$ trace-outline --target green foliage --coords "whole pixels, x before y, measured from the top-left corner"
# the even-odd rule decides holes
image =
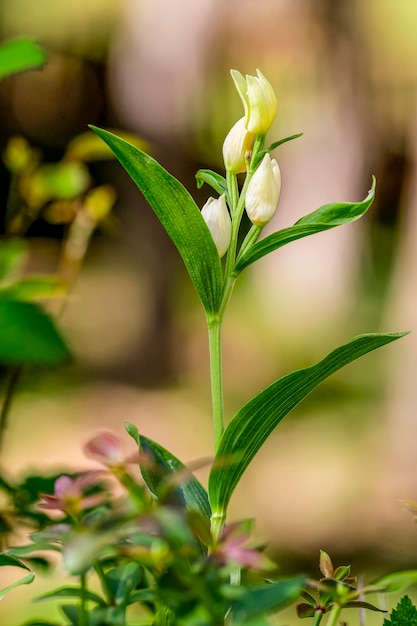
[[[181,255],[207,314],[218,312],[221,300],[222,276],[220,261],[214,242],[197,206],[191,196],[181,183],[170,174],[150,156],[113,134],[98,128],[91,128],[109,145],[120,162],[144,195]]]
[[[27,39],[13,39],[0,43],[0,79],[23,71],[42,67],[46,62],[46,55],[43,49],[34,41]]]
[[[213,512],[225,511],[236,486],[251,461],[259,449],[274,429],[285,416],[322,381],[341,368],[378,347],[385,345],[402,337],[404,333],[372,334],[359,336],[333,351],[317,364],[284,376],[262,391],[239,410],[225,430],[216,454],[216,462],[210,474],[209,483],[209,497]]]
[[[399,602],[394,610],[390,613],[390,618],[384,620],[383,626],[417,626],[417,608],[413,604],[410,598],[406,594]]]
[[[138,429],[133,424],[127,423],[126,430],[134,439],[145,456],[140,464],[142,476],[151,493],[159,499],[179,504],[189,511],[195,510],[202,514],[208,521],[211,516],[211,511],[206,491],[201,484],[189,471],[183,463],[161,445],[146,437],[139,434]]]
[[[16,365],[56,365],[70,361],[70,353],[50,316],[34,303],[15,300],[0,300],[0,361],[5,364]]]
[[[340,225],[347,224],[356,220],[363,216],[372,204],[375,196],[376,179],[373,177],[372,185],[367,197],[362,202],[352,203],[335,203],[327,204],[321,207],[297,221],[293,226],[280,230],[266,237],[253,245],[238,258],[234,270],[236,275],[253,262],[293,241],[318,233],[328,230]]]

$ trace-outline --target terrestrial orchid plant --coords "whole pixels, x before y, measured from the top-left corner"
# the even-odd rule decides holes
[[[65,572],[76,581],[38,597],[58,602],[62,618],[49,621],[43,617],[25,622],[26,626],[131,626],[135,624],[169,626],[267,625],[268,615],[294,603],[298,617],[335,626],[344,608],[380,609],[363,599],[369,594],[402,590],[417,581],[417,570],[393,573],[359,589],[348,565],[334,568],[329,555],[322,550],[319,563],[321,578],[315,581],[302,575],[289,578],[275,577],[276,566],[251,539],[252,521],[228,523],[227,512],[234,490],[259,449],[283,418],[321,382],[348,363],[399,338],[407,333],[369,334],[359,336],[337,348],[317,363],[279,378],[243,405],[231,419],[224,416],[222,362],[222,323],[238,276],[251,264],[292,241],[354,221],[370,209],[375,193],[375,178],[366,198],[362,202],[326,204],[291,225],[261,238],[263,228],[276,213],[281,187],[281,170],[270,153],[299,134],[268,144],[265,138],[276,115],[276,95],[263,73],[245,77],[233,69],[232,78],[243,105],[243,115],[228,132],[223,145],[225,176],[210,170],[200,170],[196,176],[198,188],[207,183],[217,195],[208,199],[201,211],[183,185],[143,150],[107,130],[92,127],[131,176],[177,248],[200,299],[207,320],[213,421],[214,453],[207,490],[174,454],[140,432],[135,424],[126,423],[126,431],[133,439],[136,451],[126,455],[121,438],[110,432],[99,433],[85,445],[85,453],[100,463],[100,469],[49,476],[32,476],[19,484],[0,474],[0,488],[9,501],[1,516],[4,552],[0,554],[0,565],[29,569],[24,578],[1,590],[1,596],[19,584],[31,583],[38,567],[52,568],[49,553],[60,554]],[[24,281],[11,282],[9,270],[17,254],[15,244],[8,240],[0,253],[0,320],[18,319],[36,345],[28,354],[20,347],[18,323],[8,339],[0,333],[0,359],[10,367],[11,376],[2,411],[0,434],[4,432],[11,396],[21,368],[30,363],[54,364],[68,359],[68,352],[51,315],[35,301],[37,296],[49,295],[47,286],[29,289]],[[103,210],[103,194],[86,201],[85,187],[72,193],[77,203],[74,220],[87,220],[89,227],[83,241],[83,252]],[[10,546],[17,524],[31,528],[30,544]],[[22,159],[9,149],[8,160],[12,173],[20,176]],[[245,210],[252,226],[245,233],[242,218]],[[72,250],[71,244],[74,228],[70,226],[65,251]],[[25,67],[42,66],[42,54]],[[105,214],[113,202],[105,195]],[[31,161],[31,177],[38,166]]]

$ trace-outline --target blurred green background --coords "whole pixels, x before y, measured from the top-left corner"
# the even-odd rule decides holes
[[[416,168],[417,6],[415,0],[227,0],[59,0],[1,0],[0,37],[32,36],[48,49],[47,68],[11,77],[0,84],[0,151],[12,135],[21,134],[51,161],[59,159],[73,136],[86,130],[88,123],[127,130],[147,140],[152,154],[186,185],[202,206],[209,189],[195,190],[194,173],[200,166],[221,170],[221,146],[226,133],[242,112],[228,69],[253,74],[258,66],[276,89],[279,113],[269,136],[271,140],[303,131],[303,137],[275,151],[284,183],[278,213],[267,231],[288,225],[326,202],[364,199],[374,173],[378,179],[377,198],[368,217],[355,224],[294,243],[255,265],[240,280],[225,323],[224,363],[227,413],[230,417],[243,402],[278,376],[318,360],[335,346],[362,332],[414,329],[416,316],[417,242]],[[212,454],[207,346],[203,316],[179,258],[148,207],[118,164],[104,161],[91,168],[96,182],[114,184],[118,196],[113,227],[96,235],[60,325],[76,356],[74,364],[61,370],[25,373],[14,405],[1,462],[10,474],[45,468],[87,468],[81,445],[96,429],[111,428],[122,434],[124,421],[131,421],[186,462]],[[315,572],[319,547],[331,553],[335,562],[351,562],[366,572],[417,566],[417,535],[409,514],[399,506],[400,499],[417,500],[416,337],[412,335],[335,375],[287,418],[255,460],[233,500],[233,517],[257,517],[257,532],[280,562],[283,574],[298,569]],[[39,220],[30,228],[30,270],[54,271],[62,230]],[[7,615],[26,609],[28,595],[39,593],[44,582],[36,582],[31,589],[17,589],[0,606],[7,626]],[[8,187],[7,171],[0,169],[3,205]]]

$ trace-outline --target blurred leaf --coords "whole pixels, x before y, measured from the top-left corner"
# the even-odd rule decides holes
[[[8,554],[4,553],[0,554],[0,566],[14,566],[19,567],[25,569],[29,572],[29,568],[23,563],[20,560],[13,556]]]
[[[361,608],[372,611],[377,612],[385,613],[387,611],[379,608],[369,602],[357,600],[359,601],[351,601],[344,603],[343,604],[343,608]]]
[[[256,587],[248,588],[245,593],[234,605],[231,611],[233,623],[243,624],[253,617],[267,613],[280,610],[292,603],[300,596],[305,581],[305,577],[297,577],[293,579],[284,580]]]
[[[218,312],[222,295],[222,271],[219,255],[209,230],[195,202],[183,185],[150,156],[107,131],[95,127],[91,127],[111,148],[118,159],[141,191],[160,221],[181,255],[207,314]]]
[[[173,492],[187,510],[195,510],[201,513],[206,519],[210,519],[211,511],[206,490],[180,460],[160,445],[144,436],[139,434],[138,429],[133,424],[127,423],[126,430],[136,442],[141,450],[146,454],[147,458],[140,466],[143,479],[149,489],[156,497],[160,498],[166,495],[169,484],[166,480],[176,474],[184,475],[183,482],[173,488]]]
[[[72,605],[61,605],[60,608],[66,617],[69,619],[71,626],[78,626],[79,624],[79,610],[78,606]]]
[[[115,155],[110,147],[97,135],[87,131],[73,138],[68,144],[64,158],[70,160],[92,161],[114,159]],[[117,136],[141,150],[148,150],[150,144],[132,134],[116,129],[111,129],[112,133],[117,134]]]
[[[231,497],[240,479],[253,458],[262,445],[283,418],[320,383],[339,369],[371,351],[398,339],[408,333],[392,333],[390,334],[370,334],[357,336],[348,343],[337,348],[315,365],[293,372],[279,379],[262,391],[241,408],[226,428],[218,448],[215,463],[209,475],[209,498],[213,513],[225,512]],[[222,459],[230,459],[231,463],[221,466]]]
[[[24,241],[20,239],[12,239],[0,242],[0,282],[10,278],[17,270],[21,269],[26,257],[26,245]]]
[[[8,586],[1,589],[0,590],[0,600],[10,591],[19,586],[31,583],[34,580],[35,576],[32,572],[30,574],[23,578]]]
[[[57,277],[53,276],[44,276],[42,277],[29,277],[3,287],[0,285],[0,299],[16,300],[23,301],[28,301],[41,298],[53,298],[64,295],[66,291],[66,283]]]
[[[35,602],[57,598],[79,598],[83,597],[100,605],[105,605],[104,600],[98,595],[92,592],[87,590],[83,590],[79,587],[71,586],[64,586],[43,594],[35,598]]]
[[[260,240],[238,257],[234,271],[236,275],[249,265],[268,254],[291,242],[307,236],[328,230],[340,225],[346,224],[354,221],[363,216],[372,204],[375,196],[376,179],[373,177],[372,186],[367,196],[362,202],[352,203],[333,203],[322,206],[315,211],[305,216],[296,222],[293,226],[282,229]]]
[[[378,579],[374,582],[364,588],[364,592],[368,593],[372,592],[377,593],[382,593],[401,592],[410,586],[417,583],[417,570],[407,570],[405,571],[396,572],[384,576]]]
[[[22,364],[55,365],[66,362],[70,360],[70,353],[68,349],[50,317],[35,304],[13,300],[0,300],[0,362],[8,364]]]
[[[309,604],[305,603],[300,603],[295,606],[297,617],[301,619],[305,618],[314,617],[315,613],[315,608]]]
[[[38,44],[31,40],[27,39],[13,39],[0,43],[0,79],[22,71],[41,67],[45,65],[46,61],[46,55],[44,51]]]
[[[43,164],[25,179],[25,184],[22,188],[22,194],[24,198],[29,206],[38,209],[51,200],[71,200],[78,197],[86,191],[90,184],[90,178],[88,170],[82,163],[60,161],[62,162]]]
[[[133,591],[137,585],[141,577],[142,568],[135,562],[130,562],[106,572],[105,576],[110,585],[116,606],[125,605],[128,603],[128,597],[131,591]]]

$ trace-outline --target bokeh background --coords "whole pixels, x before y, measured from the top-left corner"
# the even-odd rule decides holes
[[[203,166],[221,171],[221,147],[225,134],[243,112],[229,74],[230,67],[252,75],[258,66],[276,89],[279,115],[269,135],[272,140],[303,131],[303,137],[276,150],[284,184],[278,212],[268,230],[286,226],[326,202],[364,199],[374,173],[378,181],[376,202],[362,221],[293,243],[256,264],[241,278],[225,322],[225,371],[226,409],[229,416],[252,395],[279,376],[317,360],[355,334],[374,331],[415,330],[417,273],[417,2],[411,0],[169,0],[1,0],[0,37],[32,36],[47,48],[49,62],[44,70],[25,73],[3,81],[0,87],[0,150],[14,134],[23,135],[51,161],[59,159],[69,141],[90,123],[130,131],[147,141],[152,154],[185,184],[202,206],[210,191],[196,189],[194,173]],[[98,429],[113,429],[123,437],[124,421],[131,421],[186,462],[212,454],[207,345],[203,315],[180,260],[156,219],[118,163],[105,161],[92,166],[94,181],[114,185],[118,199],[111,228],[101,230],[94,238],[76,287],[60,324],[75,354],[74,364],[56,371],[29,372],[21,379],[0,464],[11,474],[43,469],[88,467],[81,444]],[[299,569],[315,573],[319,547],[331,553],[336,563],[352,562],[365,572],[417,566],[417,530],[399,501],[417,499],[417,333],[405,338],[334,375],[283,422],[259,454],[238,489],[231,508],[233,517],[257,517],[257,536],[267,541],[284,574]],[[31,269],[54,270],[62,230],[39,220],[30,228]],[[28,593],[40,593],[41,581],[30,589],[17,590],[2,602],[4,620],[27,603]],[[0,170],[3,200],[7,193],[8,180],[5,168]]]

